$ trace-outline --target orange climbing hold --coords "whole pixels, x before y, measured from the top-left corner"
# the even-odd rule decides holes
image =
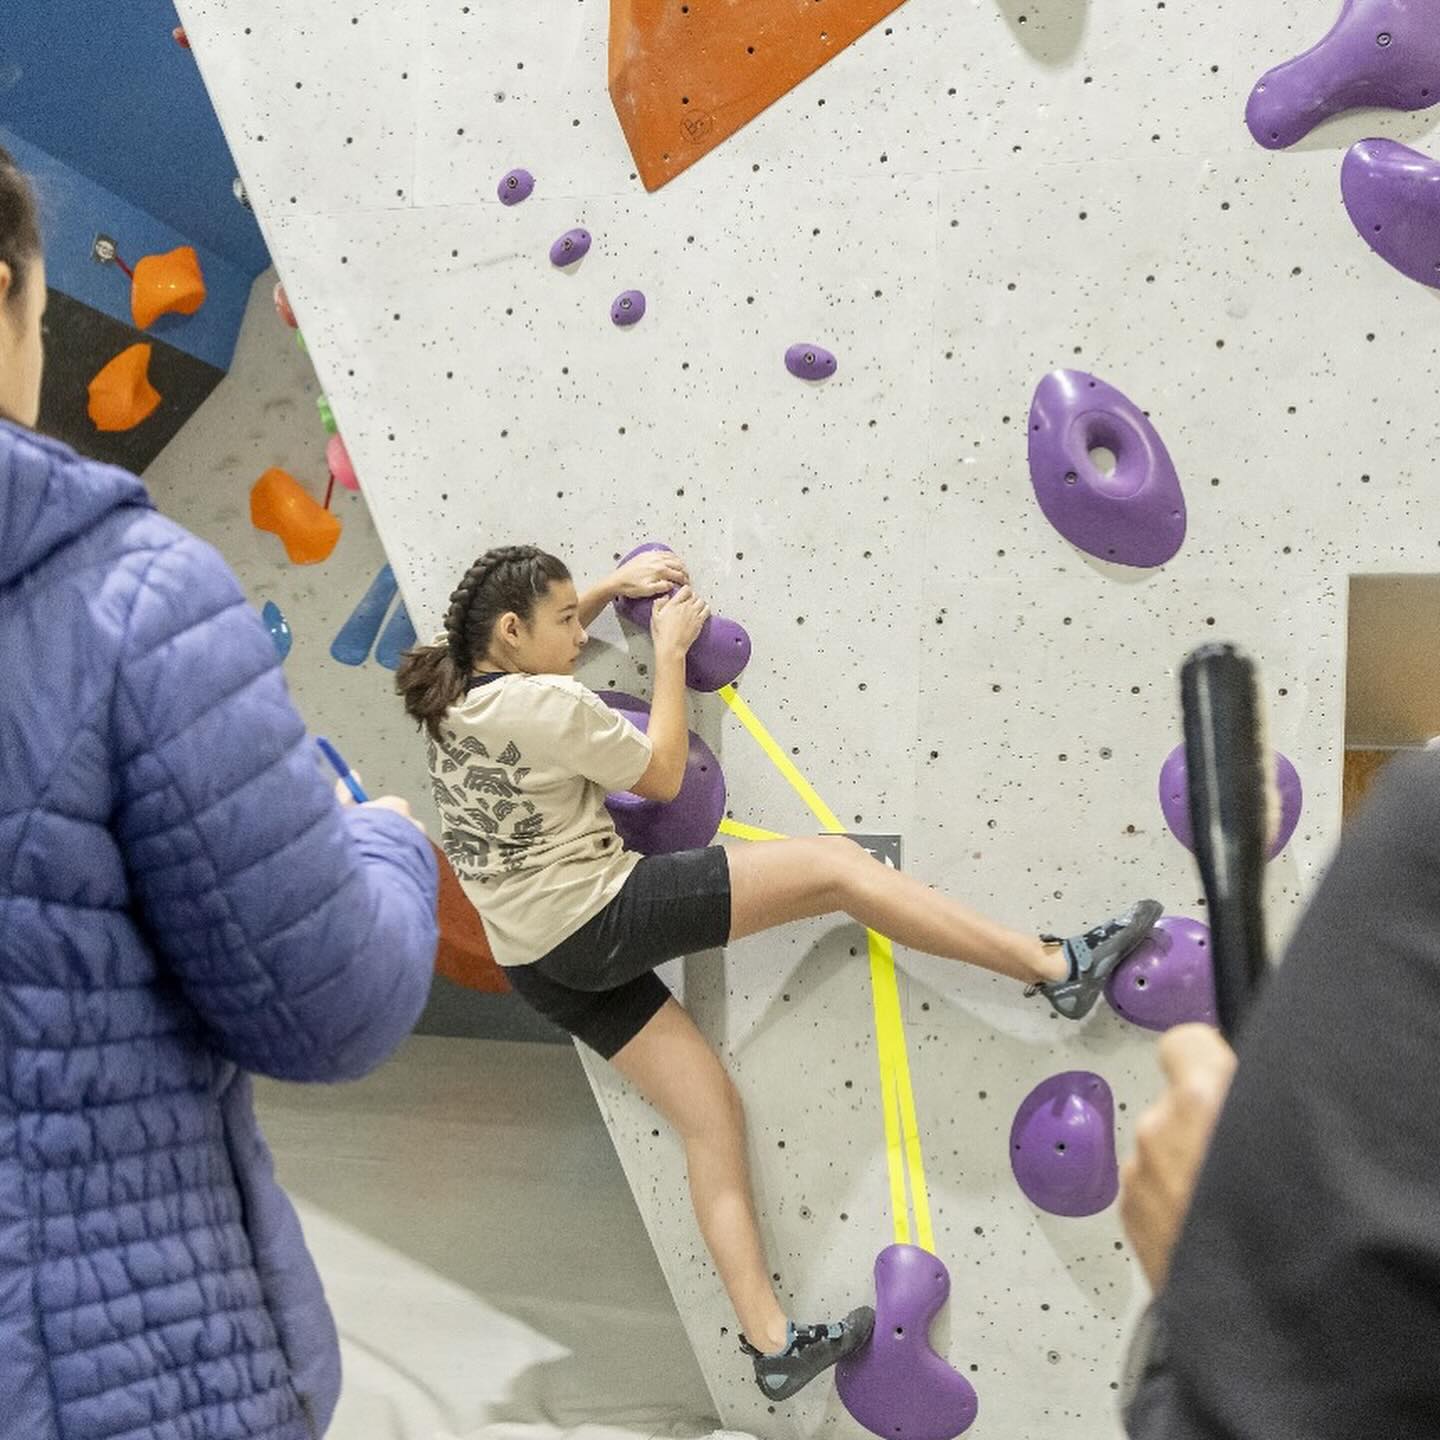
[[[88,390],[88,414],[98,430],[110,432],[130,430],[146,420],[160,404],[162,397],[149,382],[148,369],[153,347],[146,343],[138,343],[128,348],[109,362],[91,381]]]
[[[435,846],[439,870],[439,942],[436,958],[436,970],[448,980],[471,989],[491,993],[505,993],[511,989],[502,971],[496,963],[480,916],[466,895],[443,852]]]
[[[290,562],[297,564],[309,564],[323,561],[332,553],[340,535],[341,523],[338,517],[322,506],[288,473],[277,467],[266,471],[253,487],[251,493],[251,519],[256,528],[276,534],[283,542]]]
[[[757,0],[741,5],[724,0],[611,0],[608,75],[610,96],[646,190],[656,190],[708,153],[902,4],[902,0]]]
[[[197,253],[192,246],[182,246],[168,253],[143,257],[135,266],[132,283],[132,318],[137,329],[145,330],[163,315],[170,313],[192,315],[204,304],[207,292]]]

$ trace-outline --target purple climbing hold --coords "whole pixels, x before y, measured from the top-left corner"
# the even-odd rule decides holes
[[[726,808],[726,786],[718,757],[700,737],[690,731],[686,768],[680,791],[672,802],[649,800],[629,791],[608,793],[605,803],[627,848],[650,855],[702,848],[713,842]],[[642,700],[621,692],[601,691],[599,697],[643,731],[649,723],[649,706]]]
[[[574,264],[584,258],[591,248],[592,238],[587,230],[577,227],[567,231],[552,244],[549,254],[551,262],[557,267],[564,268]]]
[[[1118,1166],[1115,1147],[1113,1094],[1104,1078],[1091,1072],[1075,1071],[1058,1074],[1040,1083],[1023,1101],[1013,1122],[1010,1140],[1010,1162],[1020,1188],[1037,1207],[1056,1215],[1070,1217],[1092,1216],[1110,1206],[1118,1192]]]
[[[871,1341],[836,1366],[836,1390],[850,1416],[874,1434],[892,1440],[953,1440],[972,1425],[979,1409],[977,1395],[969,1380],[934,1351],[929,1340],[931,1324],[950,1294],[951,1282],[947,1268],[935,1255],[909,1244],[894,1244],[882,1251],[875,1262],[876,1318]]]
[[[498,199],[507,206],[517,204],[528,198],[533,191],[535,183],[534,175],[524,169],[514,169],[502,176],[497,188]]]
[[[752,640],[741,625],[722,616],[712,614],[706,621],[686,657],[686,683],[688,688],[698,691],[713,692],[734,681],[749,663]],[[618,597],[614,603],[617,613],[628,622],[649,631],[654,603],[654,598]],[[648,542],[633,549],[622,558],[622,565],[641,553],[671,550],[670,546],[657,542]]]
[[[1218,1024],[1209,926],[1191,918],[1165,916],[1157,924],[1148,939],[1116,967],[1106,984],[1106,997],[1114,1011],[1128,1021],[1147,1030],[1162,1031],[1183,1023],[1195,1022],[1213,1025]]]
[[[644,316],[646,309],[646,302],[644,294],[636,289],[624,292],[616,298],[611,307],[611,317],[614,324],[623,327],[634,325]]]
[[[1327,35],[1307,51],[1267,72],[1257,83],[1247,105],[1246,122],[1255,140],[1268,149],[1292,146],[1328,117],[1360,106],[1415,111],[1440,103],[1440,0],[1346,0],[1338,19]]]
[[[1188,770],[1183,742],[1166,759],[1160,772],[1159,795],[1161,807],[1168,826],[1180,843],[1193,851],[1193,832],[1189,809]],[[1294,764],[1279,751],[1275,751],[1276,779],[1280,795],[1281,813],[1279,829],[1268,850],[1268,859],[1273,860],[1281,853],[1295,832],[1303,809],[1303,788]]]
[[[1032,482],[1043,513],[1066,540],[1098,558],[1127,566],[1152,567],[1165,563],[1177,553],[1186,534],[1186,506],[1176,470],[1160,436],[1147,417],[1124,394],[1086,372],[1059,369],[1047,375],[1038,386],[1030,411],[1029,460]],[[1113,472],[1103,472],[1091,458],[1092,450],[1107,449],[1117,458]]]
[[[837,359],[830,351],[813,344],[798,343],[789,346],[785,354],[785,364],[790,373],[799,378],[815,381],[823,380],[834,374],[837,368]]]
[[[1342,190],[1345,206],[1362,239],[1383,259],[1410,278],[1428,286],[1440,288],[1440,161],[1389,139],[1368,139],[1355,144],[1346,155],[1342,169]]]

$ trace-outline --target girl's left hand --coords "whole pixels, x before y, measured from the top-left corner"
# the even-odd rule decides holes
[[[611,582],[619,595],[632,598],[648,598],[668,593],[672,590],[689,583],[688,571],[679,556],[669,551],[647,551],[633,558],[616,571]]]

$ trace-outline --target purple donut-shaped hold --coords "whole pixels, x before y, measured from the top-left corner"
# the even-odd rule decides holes
[[[626,847],[649,856],[705,847],[713,841],[726,810],[726,786],[720,763],[712,750],[695,732],[690,732],[686,769],[677,798],[668,802],[647,799],[629,791],[607,793],[605,804]],[[599,697],[643,731],[649,721],[649,706],[642,700],[622,693],[605,691]]]
[[[636,324],[646,313],[646,300],[644,294],[637,290],[630,290],[621,293],[612,304],[611,317],[614,324],[620,327],[627,327]]]
[[[833,353],[817,345],[804,343],[790,345],[784,354],[785,366],[790,373],[799,378],[812,381],[824,380],[835,373],[838,362]]]
[[[1093,1072],[1073,1071],[1052,1076],[1036,1087],[1019,1106],[1010,1135],[1010,1160],[1017,1183],[1033,1204],[1049,1213],[1074,1218],[1093,1215],[1107,1208],[1118,1194],[1118,1167],[1114,1130],[1114,1100],[1106,1080]]]
[[[1176,555],[1186,535],[1186,506],[1177,473],[1162,439],[1147,417],[1123,394],[1098,378],[1081,371],[1059,370],[1047,375],[1038,387],[1031,407],[1029,429],[1029,466],[1036,497],[1045,516],[1066,540],[1099,559],[1134,567],[1155,567]],[[1091,451],[1104,448],[1117,457],[1113,472],[1103,472],[1091,458]]]
[[[1349,109],[1369,107],[1414,111],[1440,103],[1440,0],[1346,0],[1333,28],[1312,48],[1267,72],[1256,84],[1247,104],[1246,122],[1254,139],[1267,149],[1280,149],[1295,144],[1324,120]]]
[[[741,625],[722,616],[711,614],[686,656],[686,683],[688,688],[704,692],[713,692],[734,681],[743,672],[751,656],[751,638]],[[617,613],[629,623],[649,631],[654,603],[654,598],[619,597],[614,602]],[[648,542],[635,548],[622,558],[622,565],[641,553],[671,550],[670,546],[657,542]]]
[[[535,177],[526,169],[513,169],[502,176],[497,187],[497,195],[501,202],[507,206],[519,204],[530,196],[535,186]]]
[[[1159,782],[1159,799],[1167,825],[1180,843],[1193,851],[1193,830],[1189,808],[1188,769],[1183,742],[1171,752],[1162,766]],[[1280,829],[1268,848],[1268,859],[1273,860],[1281,853],[1295,832],[1303,809],[1303,788],[1296,767],[1283,753],[1275,750],[1276,779],[1281,801]]]
[[[1427,286],[1440,288],[1440,161],[1389,139],[1365,139],[1348,151],[1342,166],[1342,194],[1346,208],[1360,236],[1381,257],[1406,276]]]
[[[1192,918],[1165,916],[1156,924],[1149,937],[1117,966],[1106,983],[1105,994],[1112,1009],[1125,1020],[1151,1031],[1163,1031],[1182,1023],[1218,1024],[1209,926]]]
[[[559,237],[552,245],[549,253],[552,264],[559,268],[565,268],[578,262],[589,252],[592,242],[591,234],[584,228],[577,227],[569,230]]]

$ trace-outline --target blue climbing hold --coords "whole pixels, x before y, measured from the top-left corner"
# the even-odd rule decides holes
[[[261,612],[263,621],[270,635],[282,663],[290,652],[293,642],[292,632],[282,612],[274,601],[266,601]]]
[[[330,652],[333,658],[344,665],[360,666],[366,661],[397,591],[397,584],[391,566],[387,563],[379,572],[363,597],[332,642]]]

